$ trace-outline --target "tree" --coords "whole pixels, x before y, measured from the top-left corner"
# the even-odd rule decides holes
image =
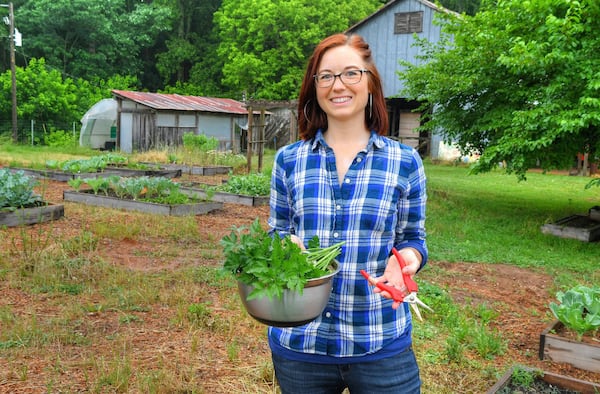
[[[173,16],[172,27],[165,42],[165,48],[157,56],[157,67],[165,85],[181,85],[190,82],[197,82],[201,86],[208,86],[207,82],[213,78],[194,78],[197,69],[209,72],[219,72],[208,66],[211,58],[215,58],[216,48],[216,41],[213,33],[213,15],[221,4],[221,0],[204,0],[200,2],[196,0],[169,0],[167,2]]]
[[[96,79],[93,83],[80,79],[64,78],[58,70],[47,67],[44,59],[31,59],[27,67],[16,67],[18,114],[19,120],[34,121],[38,128],[49,131],[58,125],[68,124],[75,121],[79,121],[85,112],[100,99],[110,97],[110,89],[127,89],[134,85],[138,82],[130,76],[124,77],[116,75],[105,81]],[[6,70],[0,77],[0,91],[4,95],[0,101],[0,119],[10,118],[11,108],[10,94],[11,90],[11,78],[10,71]]]
[[[478,11],[480,4],[481,0],[441,0],[440,2],[442,6],[450,10],[454,11],[458,13],[465,13],[469,15],[474,15]]]
[[[345,30],[354,23],[376,10],[382,3],[377,0],[340,0],[334,1],[320,0],[223,0],[222,6],[214,15],[215,26],[218,31],[219,40],[218,55],[223,64],[223,84],[240,99],[245,92],[248,97],[276,100],[281,99],[285,100],[295,97],[299,88],[307,59],[316,44],[327,35]]]
[[[482,154],[473,169],[475,173],[489,171],[502,162],[506,164],[506,170],[524,180],[528,168],[540,167],[545,170],[571,167],[578,152],[589,152],[592,158],[600,153],[600,39],[597,34],[600,29],[600,4],[595,0],[542,0],[532,1],[510,0],[489,0],[475,16],[445,15],[444,39],[436,44],[421,40],[417,42],[422,54],[420,65],[403,64],[406,68],[398,74],[406,83],[406,95],[423,103],[420,111],[431,110],[423,125],[424,129],[441,132],[447,141],[456,142],[463,152]]]
[[[48,66],[55,68],[66,76],[85,79],[100,78],[105,79],[116,74],[121,74],[125,71],[137,76],[142,75],[142,53],[144,49],[152,46],[157,35],[168,28],[169,9],[162,7],[156,7],[148,2],[139,1],[105,0],[101,2],[93,0],[36,0],[27,2],[15,12],[19,27],[25,38],[26,55],[36,58],[45,58]]]

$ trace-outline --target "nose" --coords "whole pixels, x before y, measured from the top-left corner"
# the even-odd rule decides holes
[[[342,82],[341,74],[337,74],[339,75],[334,75],[334,80],[332,84],[333,87],[335,87],[337,82],[339,81],[339,84],[343,87],[345,87],[345,85],[343,81]]]

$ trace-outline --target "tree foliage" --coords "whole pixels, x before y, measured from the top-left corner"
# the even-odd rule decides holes
[[[480,6],[481,0],[441,0],[440,2],[442,6],[448,9],[458,13],[464,13],[470,15],[474,15],[478,10]]]
[[[36,0],[27,2],[15,12],[19,30],[24,34],[27,56],[33,58],[44,58],[49,66],[56,68],[69,77],[86,79],[99,78],[105,79],[116,74],[122,74],[126,71],[138,77],[142,74],[142,54],[145,48],[151,47],[159,33],[169,28],[169,9],[164,7],[156,7],[149,3],[141,1],[133,2],[125,2],[121,0],[105,0],[101,2],[90,0],[72,0],[68,1],[46,0]]]
[[[223,84],[240,98],[244,92],[250,97],[266,99],[290,99],[297,95],[307,58],[320,40],[330,34],[342,31],[376,10],[382,3],[377,0],[340,0],[334,1],[318,0],[223,0],[222,6],[215,14],[215,23],[219,36],[218,55],[223,64]]]
[[[129,89],[137,83],[133,77],[124,77],[116,75],[106,80],[95,79],[94,83],[81,79],[64,78],[58,70],[47,67],[44,59],[32,59],[26,67],[16,67],[15,73],[17,85],[17,112],[18,118],[33,121],[45,130],[53,129],[55,125],[69,123],[79,119],[91,106],[101,99],[109,97],[111,89]],[[12,109],[11,87],[12,85],[11,74],[8,70],[0,75],[0,119],[9,119]]]
[[[107,0],[100,2],[92,0],[13,0],[15,25],[23,35],[23,47],[16,47],[16,60],[18,117],[51,126],[55,123],[76,121],[99,99],[110,97],[110,89],[133,89],[242,99],[244,92],[248,98],[291,99],[296,96],[307,59],[316,43],[327,35],[344,30],[384,4],[385,0],[309,0]],[[4,99],[0,104],[0,120],[11,119],[11,85],[8,40],[0,40],[0,94]],[[8,26],[0,25],[0,30],[8,37]],[[7,16],[7,8],[0,8],[0,16]]]
[[[443,133],[446,140],[454,142],[466,153],[478,153],[482,155],[474,168],[475,172],[489,171],[503,161],[508,172],[523,178],[528,168],[539,167],[546,169],[569,168],[578,152],[588,152],[595,158],[600,152],[600,51],[600,4],[595,0],[539,0],[533,1],[511,0],[496,0],[483,4],[481,11],[474,16],[445,15],[444,39],[436,45],[421,39],[418,43],[422,54],[420,65],[414,66],[403,62],[405,69],[399,74],[406,84],[406,95],[423,103],[421,110],[432,109],[423,128]]]

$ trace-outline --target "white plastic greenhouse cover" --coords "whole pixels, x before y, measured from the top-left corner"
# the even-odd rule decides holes
[[[116,139],[110,137],[110,130],[112,126],[116,125],[117,111],[117,101],[113,99],[103,99],[92,106],[84,115],[81,120],[82,126],[80,134],[80,146],[89,146],[93,148],[103,148],[106,141],[113,141]]]

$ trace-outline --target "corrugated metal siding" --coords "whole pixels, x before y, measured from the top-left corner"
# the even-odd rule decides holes
[[[243,103],[232,99],[191,96],[184,96],[176,94],[167,94],[127,91],[117,90],[113,90],[112,94],[118,98],[127,99],[152,109],[160,110],[188,111],[232,114],[241,115],[248,113]]]

